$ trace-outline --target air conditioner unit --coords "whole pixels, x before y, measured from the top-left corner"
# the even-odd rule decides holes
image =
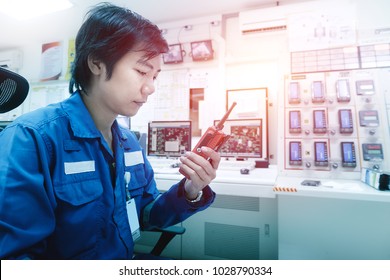
[[[277,6],[278,7],[267,8],[255,10],[245,11],[239,13],[239,25],[241,33],[244,34],[262,33],[265,32],[285,30],[287,27],[287,21],[283,7]]]
[[[280,6],[276,6],[267,8],[252,10],[244,11],[239,13],[239,24],[240,30],[242,34],[248,34],[259,33],[272,32],[286,30],[287,28],[287,20],[289,15],[295,13],[306,11],[311,8],[311,5],[304,3],[300,3],[298,4],[293,4]]]
[[[0,67],[6,68],[11,70],[16,71],[20,69],[22,64],[22,52],[19,50],[8,50],[4,51],[0,51]]]

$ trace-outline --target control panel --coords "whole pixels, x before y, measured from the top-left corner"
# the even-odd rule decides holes
[[[285,76],[285,97],[283,109],[285,117],[284,142],[284,173],[301,171],[305,174],[318,171],[326,171],[338,175],[334,177],[343,178],[343,174],[355,173],[357,178],[363,168],[388,169],[386,154],[388,154],[386,141],[389,141],[389,125],[386,108],[385,93],[390,94],[390,82],[385,82],[390,76],[390,69],[356,69],[358,70],[320,72]],[[387,79],[382,78],[389,73]],[[326,172],[322,176],[328,176]]]

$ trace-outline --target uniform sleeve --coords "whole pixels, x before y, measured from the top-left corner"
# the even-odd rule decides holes
[[[178,183],[174,185],[166,192],[165,192],[149,205],[145,208],[143,221],[146,228],[161,227],[165,227],[173,225],[183,221],[194,214],[207,208],[212,204],[215,198],[215,194],[208,185],[203,190],[203,194],[202,198],[199,202],[193,203],[190,202],[186,199],[184,187],[185,178]]]
[[[0,151],[0,258],[4,259],[9,258],[34,258],[44,251],[45,245],[44,240],[54,229],[55,225],[53,200],[52,197],[49,166],[49,156],[47,148],[44,138],[33,129],[23,127],[17,124],[7,127],[0,135],[1,148]]]

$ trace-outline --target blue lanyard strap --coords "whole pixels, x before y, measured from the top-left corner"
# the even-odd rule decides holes
[[[130,172],[125,172],[124,177],[125,184],[126,196],[126,201],[128,201],[131,199],[130,190],[129,192],[129,187],[131,176]]]

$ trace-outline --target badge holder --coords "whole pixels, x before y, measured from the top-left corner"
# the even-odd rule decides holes
[[[130,225],[130,229],[132,234],[133,242],[134,242],[139,239],[141,235],[140,231],[140,227],[138,217],[135,200],[134,198],[131,198],[130,193],[128,189],[128,186],[130,182],[131,176],[130,172],[125,172],[125,178],[126,198],[126,207],[129,225]]]

